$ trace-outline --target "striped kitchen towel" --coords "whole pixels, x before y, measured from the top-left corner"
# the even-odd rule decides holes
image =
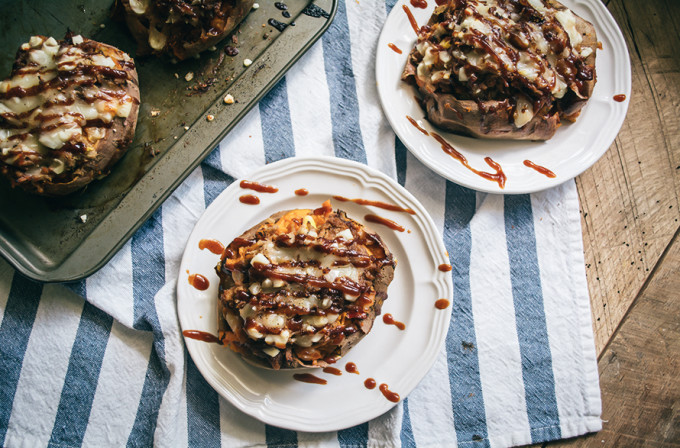
[[[189,177],[102,270],[69,288],[31,283],[0,261],[0,447],[46,446],[65,447],[86,446],[359,447],[366,446],[395,447],[505,447],[570,437],[601,429],[601,406],[585,273],[577,193],[573,180],[543,193],[514,196],[480,194],[444,180],[416,161],[395,137],[381,111],[375,86],[374,59],[377,37],[393,1],[341,1],[332,27]],[[180,334],[175,298],[179,263],[188,235],[206,206],[236,178],[247,176],[255,167],[286,157],[315,154],[336,156],[361,161],[395,178],[422,202],[441,231],[453,265],[454,292],[450,331],[434,366],[410,396],[385,415],[359,426],[332,433],[314,434],[278,429],[240,413],[206,383],[187,354]]]

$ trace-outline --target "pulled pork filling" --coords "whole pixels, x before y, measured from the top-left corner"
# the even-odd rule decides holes
[[[594,57],[590,65],[586,60],[594,51],[592,39],[584,40],[584,35],[577,28],[577,18],[569,9],[549,0],[453,0],[436,7],[428,25],[421,27],[415,47],[411,53],[402,79],[418,86],[421,91],[433,94],[451,94],[458,100],[475,101],[483,112],[490,113],[495,110],[487,110],[490,102],[496,107],[511,108],[511,116],[516,127],[521,128],[532,120],[538,112],[574,120],[593,87],[588,83],[595,78]]]
[[[219,336],[221,342],[247,358],[274,369],[304,366],[324,366],[335,361],[352,345],[370,331],[375,315],[379,314],[395,263],[379,237],[349,218],[341,211],[333,212],[328,201],[318,210],[293,210],[271,218],[243,237],[235,239],[226,249],[216,269],[221,279],[219,302],[220,327]]]

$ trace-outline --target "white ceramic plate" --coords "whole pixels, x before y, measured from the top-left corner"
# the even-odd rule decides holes
[[[430,0],[426,9],[413,8],[408,0],[400,0],[393,8],[384,25],[377,47],[376,78],[383,109],[393,129],[404,144],[420,161],[445,178],[469,188],[484,192],[517,194],[534,192],[553,187],[578,175],[595,163],[606,151],[614,140],[623,122],[628,107],[631,87],[631,71],[627,48],[620,30],[606,8],[600,0],[562,0],[563,4],[594,25],[603,48],[597,52],[596,64],[597,82],[592,96],[575,123],[561,126],[553,138],[546,142],[473,139],[435,130],[468,159],[472,167],[482,171],[493,172],[483,160],[488,156],[500,164],[507,177],[505,188],[501,189],[497,183],[484,179],[465,168],[462,164],[442,151],[441,146],[432,137],[426,136],[406,120],[407,115],[417,120],[422,127],[429,131],[434,129],[424,118],[424,113],[414,99],[417,90],[399,80],[407,58],[416,40],[416,36],[402,7],[405,3],[409,6],[419,26],[426,24],[435,6],[435,0]],[[529,160],[554,172],[557,178],[549,178],[525,166],[523,160]],[[612,100],[616,94],[625,94],[627,99],[622,103]],[[404,52],[399,55],[387,46],[391,42]]]
[[[289,429],[314,432],[333,431],[363,423],[388,411],[394,404],[383,397],[378,388],[367,390],[362,383],[369,377],[386,384],[404,399],[430,369],[445,339],[450,319],[450,308],[438,311],[433,304],[439,298],[452,299],[453,286],[450,273],[439,272],[438,265],[448,262],[445,247],[434,224],[423,206],[408,192],[388,177],[364,165],[345,160],[326,157],[321,158],[292,158],[267,165],[254,173],[247,179],[278,187],[280,192],[274,194],[258,193],[240,188],[239,182],[234,182],[208,207],[190,235],[180,267],[177,292],[177,307],[182,330],[199,330],[217,334],[216,311],[218,278],[213,269],[220,257],[198,247],[200,239],[216,239],[226,245],[246,230],[277,211],[298,208],[316,208],[334,195],[382,201],[413,209],[416,215],[332,200],[333,209],[342,208],[352,218],[362,223],[366,214],[371,213],[393,220],[411,232],[398,232],[378,224],[369,225],[379,233],[394,255],[398,263],[382,313],[391,313],[395,319],[405,323],[406,329],[402,331],[377,319],[371,332],[335,366],[343,370],[341,377],[314,370],[314,374],[327,380],[326,386],[294,381],[292,371],[271,371],[251,366],[226,347],[185,338],[189,353],[200,371],[214,389],[242,411],[269,424]],[[189,285],[188,274],[200,273],[209,279],[210,287],[204,292]],[[261,199],[260,205],[240,204],[239,196],[253,193]],[[355,362],[361,375],[344,372],[346,362]],[[308,196],[296,196],[294,190],[308,188]]]

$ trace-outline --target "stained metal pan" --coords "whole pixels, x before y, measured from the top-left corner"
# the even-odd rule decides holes
[[[252,11],[234,34],[235,38],[227,38],[212,52],[206,52],[198,59],[174,63],[166,58],[136,58],[141,94],[140,114],[135,138],[128,152],[108,177],[95,182],[79,193],[60,199],[35,197],[11,188],[6,182],[0,183],[0,253],[20,272],[30,278],[44,282],[61,282],[81,279],[101,268],[224,137],[328,28],[337,9],[337,0],[286,0],[290,18],[285,18],[271,0],[259,1],[260,8]],[[32,35],[40,34],[62,38],[67,30],[113,45],[134,56],[136,46],[125,25],[111,18],[111,0],[35,1],[5,0],[0,7],[0,46],[0,78],[8,76],[13,62],[15,50]],[[240,51],[235,57],[227,56],[222,49],[230,45]],[[295,26],[287,26],[281,31],[270,25],[270,19]],[[227,92],[237,99],[237,103],[228,106],[222,101]],[[253,60],[252,66],[244,67],[244,59]],[[194,76],[190,82],[184,78],[190,71]],[[215,116],[213,121],[205,120],[208,114]]]

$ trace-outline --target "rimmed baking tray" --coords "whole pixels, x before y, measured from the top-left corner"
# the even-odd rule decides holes
[[[167,58],[136,58],[141,90],[141,105],[135,138],[128,152],[108,177],[95,182],[83,191],[65,198],[51,199],[35,197],[11,188],[5,181],[0,186],[0,253],[17,270],[28,277],[43,282],[63,282],[81,279],[101,268],[224,137],[328,28],[337,10],[338,0],[286,0],[288,19],[270,0],[265,0],[252,10],[236,31],[213,51],[202,54],[202,58],[176,63]],[[4,2],[0,26],[4,32],[0,42],[5,50],[0,56],[0,78],[9,75],[16,49],[32,35],[40,34],[62,37],[68,29],[75,33],[116,46],[134,56],[136,45],[123,23],[112,19],[110,0],[32,1],[13,0]],[[224,49],[228,46],[239,49],[237,56],[228,56]],[[228,106],[222,100],[228,92],[237,102]],[[243,64],[246,59],[254,61],[247,67]],[[207,120],[207,114],[215,116],[211,122]]]

